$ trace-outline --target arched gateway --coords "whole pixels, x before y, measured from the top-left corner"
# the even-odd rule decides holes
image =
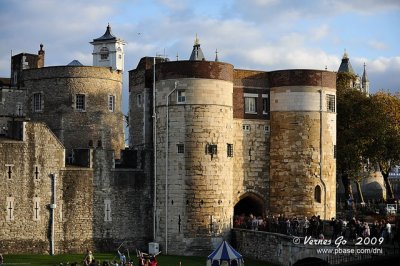
[[[244,215],[248,216],[252,214],[255,216],[264,216],[265,212],[265,204],[263,199],[258,195],[254,193],[250,192],[243,195],[234,207],[234,215],[240,215],[244,214]]]

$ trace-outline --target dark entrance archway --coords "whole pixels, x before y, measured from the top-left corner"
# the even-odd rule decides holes
[[[263,216],[264,214],[264,207],[265,205],[263,199],[257,195],[253,193],[246,193],[246,194],[242,196],[239,202],[235,205],[234,210],[234,215],[240,215],[244,214],[244,215],[248,216],[252,214],[256,216]]]

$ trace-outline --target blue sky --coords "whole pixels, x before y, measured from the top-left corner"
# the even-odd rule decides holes
[[[37,53],[40,43],[44,44],[47,66],[64,65],[76,59],[87,65],[92,65],[92,47],[89,42],[103,34],[109,22],[114,34],[127,42],[125,49],[124,110],[127,111],[127,81],[128,71],[135,68],[141,57],[165,53],[171,60],[175,60],[178,53],[180,60],[189,59],[196,32],[207,60],[213,60],[217,48],[220,61],[231,63],[237,68],[264,70],[273,70],[293,68],[327,69],[337,71],[345,48],[348,52],[354,70],[361,75],[365,61],[372,92],[382,89],[394,91],[400,91],[400,16],[400,1],[396,0],[220,0],[92,0],[80,1],[76,0],[0,0],[0,77],[10,76],[10,53],[17,54],[22,52]]]

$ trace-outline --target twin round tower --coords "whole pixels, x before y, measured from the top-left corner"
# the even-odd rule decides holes
[[[151,149],[154,153],[155,191],[154,195],[155,217],[154,233],[156,241],[168,252],[189,254],[192,250],[205,248],[228,234],[236,215],[280,215],[303,218],[319,214],[323,220],[336,216],[336,163],[335,156],[336,134],[336,72],[298,69],[271,71],[262,71],[235,69],[233,65],[221,62],[205,60],[197,37],[189,60],[169,61],[162,58],[142,58],[136,69],[129,71],[130,110],[129,147],[136,149]]]

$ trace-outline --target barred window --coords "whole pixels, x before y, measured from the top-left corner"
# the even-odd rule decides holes
[[[184,152],[184,144],[177,144],[177,152],[183,154]]]
[[[76,105],[76,110],[81,111],[85,111],[86,109],[86,101],[85,97],[86,98],[84,94],[76,94],[76,100],[75,107]]]
[[[335,95],[333,95],[327,94],[326,97],[327,107],[327,111],[330,112],[335,112]]]
[[[233,144],[231,144],[227,143],[227,156],[229,157],[233,157]]]
[[[39,112],[43,111],[42,97],[42,93],[34,93],[33,96],[33,111],[35,112]]]

